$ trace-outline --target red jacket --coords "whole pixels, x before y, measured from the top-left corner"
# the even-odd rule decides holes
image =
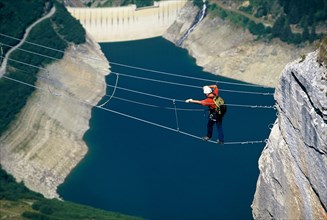
[[[208,95],[206,99],[200,101],[200,104],[204,106],[208,106],[211,109],[215,109],[216,107],[216,106],[213,100],[214,97],[218,96],[218,88],[216,85],[214,88],[214,91]]]

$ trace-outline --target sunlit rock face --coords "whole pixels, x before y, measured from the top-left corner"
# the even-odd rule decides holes
[[[313,52],[287,65],[281,74],[279,85],[276,89],[275,96],[276,104],[278,112],[278,117],[273,127],[267,144],[259,160],[260,175],[257,183],[257,187],[252,206],[254,219],[327,219],[327,141],[327,71],[325,66],[317,62],[317,52]]]
[[[104,95],[106,90],[105,77],[109,71],[109,64],[101,50],[100,46],[95,42],[91,38],[87,37],[87,43],[80,45],[72,45],[66,49],[64,57],[60,60],[47,65],[45,70],[39,72],[36,84],[37,88],[28,100],[26,104],[8,130],[1,135],[0,140],[0,161],[2,168],[14,176],[17,181],[23,181],[28,188],[42,194],[48,198],[58,198],[57,190],[57,186],[64,182],[65,178],[71,171],[83,158],[87,152],[87,146],[83,139],[84,134],[89,128],[89,121],[91,117],[91,110],[93,106],[97,104]]]

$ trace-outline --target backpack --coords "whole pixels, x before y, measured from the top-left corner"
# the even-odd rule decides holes
[[[216,106],[216,109],[215,110],[217,114],[222,116],[226,113],[227,109],[227,105],[226,107],[224,100],[219,96],[217,96],[213,98],[213,100]]]

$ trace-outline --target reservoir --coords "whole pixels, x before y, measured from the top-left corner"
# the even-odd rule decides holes
[[[185,49],[180,48],[160,37],[144,40],[101,44],[102,50],[111,64],[111,71],[120,74],[117,81],[117,74],[107,75],[108,93],[99,104],[111,99],[104,107],[120,114],[93,108],[90,128],[84,137],[89,149],[88,153],[59,188],[58,192],[63,199],[89,205],[98,208],[151,219],[173,220],[210,219],[252,219],[251,206],[259,173],[258,166],[258,159],[266,143],[246,144],[227,144],[231,142],[259,141],[267,139],[270,132],[269,125],[276,120],[276,111],[271,108],[252,108],[243,106],[274,106],[273,96],[266,93],[274,93],[273,89],[259,87],[238,85],[239,81],[219,77],[203,71]],[[206,108],[199,105],[187,103],[180,101],[190,98],[204,100],[202,86],[213,84],[218,81],[219,93],[227,103],[241,106],[229,106],[223,122],[226,145],[219,145],[207,142],[185,135],[178,130],[200,137],[206,136],[207,113]],[[215,127],[213,140],[217,140],[217,131]],[[113,95],[114,85],[118,86]],[[183,78],[175,75],[188,76]],[[130,67],[141,67],[136,69]],[[193,79],[200,78],[205,80]]]

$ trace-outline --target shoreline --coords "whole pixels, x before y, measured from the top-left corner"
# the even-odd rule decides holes
[[[235,27],[227,21],[222,20],[218,17],[212,17],[208,14],[198,25],[183,43],[181,47],[187,49],[190,55],[195,58],[198,65],[204,68],[204,70],[213,74],[253,84],[260,85],[264,87],[274,88],[277,86],[279,78],[286,64],[298,58],[302,55],[314,50],[312,45],[301,48],[287,44],[275,39],[268,43],[261,40],[256,40],[256,37],[239,27]],[[169,28],[163,36],[166,39],[176,44],[178,40],[190,26],[199,9],[188,2],[180,13],[174,24]]]
[[[86,44],[75,46],[70,46],[65,52],[64,58],[59,61],[49,64],[46,68],[49,73],[48,77],[39,77],[36,86],[43,90],[36,90],[28,100],[25,106],[19,114],[16,120],[12,123],[7,131],[1,136],[0,143],[0,157],[2,166],[4,170],[13,175],[18,182],[23,181],[26,186],[33,191],[41,193],[47,198],[59,198],[57,191],[57,187],[62,184],[71,171],[84,157],[88,150],[83,138],[84,134],[89,128],[89,121],[91,117],[92,107],[65,97],[72,97],[79,100],[86,101],[93,105],[97,104],[104,95],[106,91],[105,80],[104,76],[108,74],[109,64],[100,49],[99,45],[88,37]],[[48,74],[44,71],[40,71],[39,76]],[[102,87],[95,87],[94,83],[102,84]],[[88,81],[78,80],[85,77]],[[87,57],[97,58],[91,60]]]

